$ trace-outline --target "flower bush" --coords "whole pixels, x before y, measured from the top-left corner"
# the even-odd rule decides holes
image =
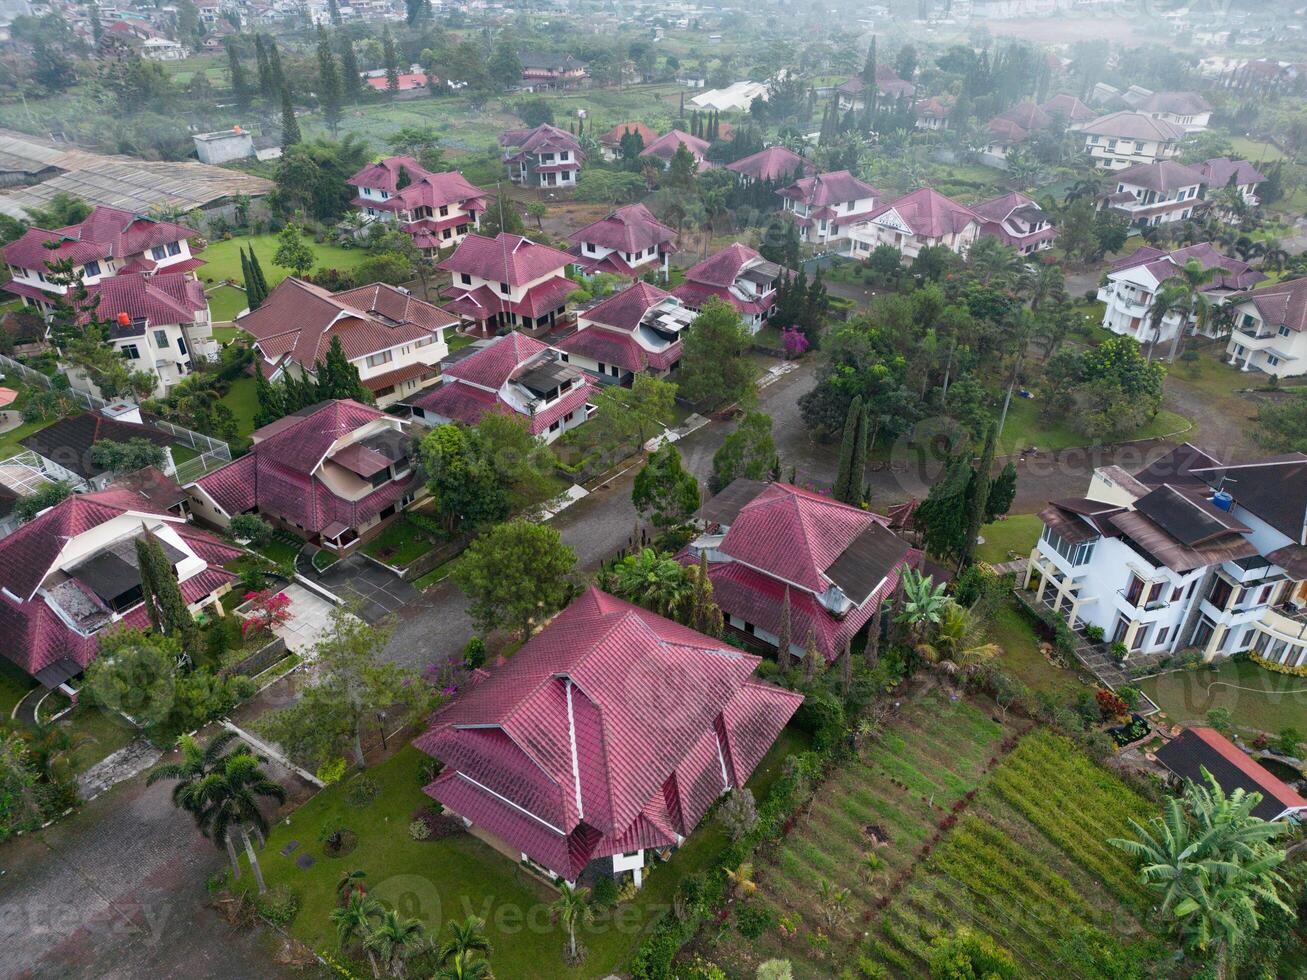
[[[292,617],[290,610],[291,600],[284,593],[265,590],[247,593],[244,598],[252,605],[242,624],[242,637],[247,640],[252,636],[271,631],[289,621]]]

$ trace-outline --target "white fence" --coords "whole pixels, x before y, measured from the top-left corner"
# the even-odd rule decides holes
[[[0,355],[0,366],[7,372],[12,371],[18,373],[24,380],[50,390],[54,386],[50,377],[40,372],[28,367],[5,355]],[[108,402],[87,392],[68,387],[68,394],[91,409],[98,409],[104,407]]]

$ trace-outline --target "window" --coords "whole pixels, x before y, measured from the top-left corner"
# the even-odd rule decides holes
[[[460,280],[463,285],[471,285],[472,281],[472,277],[469,274],[463,273],[460,276]]]
[[[1080,565],[1088,563],[1091,559],[1097,539],[1077,544],[1065,540],[1046,526],[1040,538],[1049,545],[1068,562],[1073,565]]]
[[[366,359],[367,366],[372,367],[378,366],[392,361],[392,352],[388,350],[375,354],[369,355]]]
[[[501,293],[507,295],[511,293],[511,288],[509,284],[505,282],[499,282],[499,289]]]
[[[166,257],[167,253],[165,247],[161,246],[156,246],[151,249],[151,255],[154,260],[160,260]]]
[[[122,346],[121,350],[122,356],[127,359],[136,360],[140,357],[138,348],[136,344],[130,344]]]
[[[168,333],[164,330],[156,329],[153,334],[156,347],[160,349],[165,349],[169,346],[168,339]]]
[[[1291,333],[1290,329],[1285,325],[1281,325],[1278,329],[1277,333],[1281,337],[1289,337]]]
[[[181,253],[181,246],[180,242],[173,241],[167,247],[169,257],[170,256],[175,256]]]
[[[549,431],[554,432],[558,430],[560,423],[557,419],[549,425]]]
[[[1228,580],[1218,577],[1213,583],[1207,597],[1208,602],[1218,610],[1224,610],[1234,590],[1233,586]]]
[[[101,273],[101,268],[98,261],[91,261],[86,263],[84,270],[86,276],[89,277],[99,276]]]
[[[1268,365],[1273,367],[1278,365],[1280,363],[1280,359],[1276,355],[1272,354],[1267,354],[1267,361]]]
[[[442,239],[447,240],[452,238],[452,230],[448,228],[442,230]]]
[[[442,217],[448,216],[449,212],[448,205],[442,205],[439,209],[439,216]]]
[[[1170,632],[1171,627],[1162,627],[1158,632],[1155,642],[1158,646],[1165,644]]]
[[[179,335],[177,339],[177,343],[179,351],[182,355],[187,355],[188,351],[183,336]]]
[[[1180,600],[1182,593],[1182,586],[1176,586],[1173,590],[1171,596],[1170,601],[1174,603]]]
[[[1125,594],[1125,598],[1131,605],[1136,606],[1140,604],[1140,600],[1144,592],[1145,583],[1139,576],[1132,573]]]
[[[1262,588],[1261,593],[1257,601],[1257,605],[1265,605],[1269,600],[1273,589],[1273,585],[1267,585]]]

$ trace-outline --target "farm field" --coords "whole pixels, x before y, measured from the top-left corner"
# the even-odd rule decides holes
[[[967,923],[989,934],[1014,955],[1026,976],[1094,976],[1071,965],[1075,955],[1067,951],[1104,931],[1130,941],[1143,936],[1134,914],[1142,898],[1127,857],[1104,844],[1106,838],[1127,833],[1127,817],[1151,814],[1153,806],[1089,760],[1073,743],[1041,730],[1026,735],[1004,756],[1027,722],[994,719],[986,703],[952,699],[940,691],[917,696],[887,726],[885,734],[831,776],[816,797],[810,811],[775,853],[755,862],[756,895],[737,901],[733,916],[715,933],[706,933],[695,952],[723,967],[729,976],[751,976],[761,960],[788,957],[801,980],[838,975],[842,970],[877,964],[894,977],[923,977],[932,937]],[[1040,804],[1054,788],[1059,797],[1078,799],[1077,808],[1050,810]],[[746,938],[740,928],[753,933],[756,922],[764,923],[757,938]]]

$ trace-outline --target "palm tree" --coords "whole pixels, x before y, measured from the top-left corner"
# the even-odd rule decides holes
[[[905,568],[899,582],[903,598],[899,600],[900,608],[894,618],[895,622],[908,628],[910,644],[915,647],[923,638],[927,629],[938,624],[949,601],[945,594],[946,584],[935,584],[932,577],[912,568]]]
[[[22,727],[14,726],[22,739],[25,758],[43,782],[52,783],[60,773],[67,774],[68,764],[67,755],[86,743],[87,735],[74,735],[60,725],[38,720]]]
[[[560,885],[560,896],[550,907],[554,920],[561,922],[568,931],[569,939],[569,958],[573,963],[577,960],[576,930],[579,925],[587,923],[593,919],[593,910],[588,901],[588,890],[577,890],[565,882]]]
[[[976,642],[981,630],[967,609],[950,600],[945,606],[931,640],[918,643],[915,650],[926,662],[951,675],[960,670],[969,670],[992,660],[1002,652],[997,644]]]
[[[368,898],[360,892],[355,891],[351,893],[347,902],[330,913],[330,920],[337,930],[338,945],[342,952],[347,952],[356,942],[363,944],[372,930],[375,921],[382,918],[385,910],[377,900]],[[371,950],[365,947],[374,975],[379,975],[375,958]]]
[[[433,980],[493,980],[493,974],[490,965],[487,960],[479,958],[474,959],[465,953],[458,953],[450,961],[439,968],[433,976]]]
[[[753,881],[754,869],[753,864],[749,862],[741,863],[735,870],[727,869],[725,873],[735,896],[742,898],[748,897],[756,892],[758,885]]]
[[[165,779],[176,780],[171,796],[174,806],[192,814],[198,823],[202,801],[196,797],[196,788],[203,779],[221,768],[224,758],[224,751],[238,736],[232,732],[226,732],[215,737],[202,747],[193,736],[183,735],[178,740],[178,748],[182,756],[178,762],[161,765],[152,771],[147,778],[147,787]],[[234,754],[250,751],[247,746],[240,745]],[[235,874],[239,878],[239,867]]]
[[[451,937],[440,945],[438,955],[442,963],[461,957],[467,957],[474,953],[480,953],[487,958],[493,954],[493,948],[484,930],[486,920],[471,914],[464,922],[452,921],[450,925]]]
[[[1265,246],[1261,259],[1261,269],[1266,270],[1280,272],[1290,260],[1290,255],[1278,239],[1269,239],[1264,242]]]
[[[1027,265],[1021,274],[1020,287],[1027,297],[1031,309],[1037,311],[1049,302],[1057,303],[1065,298],[1065,277],[1061,266],[1042,262],[1035,262]]]
[[[1187,317],[1189,293],[1186,287],[1174,285],[1166,285],[1164,282],[1155,294],[1147,314],[1147,321],[1152,333],[1152,338],[1149,342],[1146,361],[1150,364],[1156,348],[1158,338],[1163,322],[1167,316],[1177,312],[1182,320],[1177,327],[1177,332],[1183,331]]]
[[[268,831],[268,822],[260,808],[260,799],[271,799],[280,804],[285,802],[286,791],[268,776],[260,766],[261,759],[245,751],[238,750],[222,758],[221,765],[198,782],[187,799],[199,806],[198,823],[203,834],[227,849],[234,868],[238,866],[232,837],[240,835],[261,895],[266,887],[251,838],[252,832],[262,847]]]
[[[692,584],[682,566],[672,558],[660,555],[651,548],[644,548],[640,552],[626,557],[614,567],[612,575],[616,595],[659,614],[673,618],[684,609],[692,594]]]
[[[829,881],[822,879],[819,884],[820,901],[827,928],[832,929],[837,925],[846,920],[852,914],[849,906],[851,898],[850,890],[832,885]]]
[[[1007,356],[1011,358],[1011,367],[1006,391],[998,425],[998,436],[1002,435],[1015,387],[1020,375],[1030,341],[1038,329],[1038,322],[1032,310],[1022,307],[1016,307],[1004,320],[1005,335],[1004,344],[1007,349]]]
[[[979,280],[996,286],[1003,287],[1013,282],[1022,271],[1024,264],[1014,248],[1003,244],[997,237],[987,236],[980,239],[967,251],[967,266]]]
[[[422,925],[418,920],[402,918],[395,910],[384,910],[379,922],[364,937],[363,944],[369,955],[376,954],[386,972],[393,977],[402,978],[405,974],[407,960],[428,946],[429,940]],[[376,966],[374,961],[373,968],[375,974]]]
[[[1166,282],[1173,282],[1185,292],[1186,298],[1185,308],[1168,356],[1168,363],[1173,363],[1181,338],[1187,327],[1189,320],[1193,318],[1195,330],[1202,331],[1206,325],[1212,305],[1202,293],[1202,287],[1212,281],[1220,270],[1215,266],[1208,268],[1195,259],[1189,259],[1178,273],[1170,277]]]

